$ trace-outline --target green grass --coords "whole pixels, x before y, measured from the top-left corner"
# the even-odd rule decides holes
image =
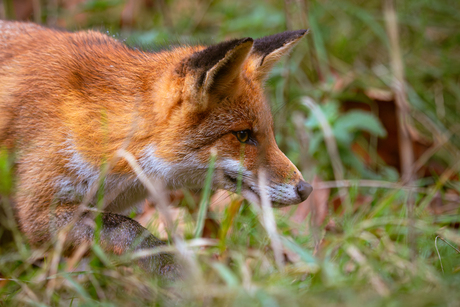
[[[50,22],[54,17],[69,29],[96,27],[106,29],[133,44],[154,45],[170,42],[219,41],[225,38],[251,36],[255,38],[289,29],[310,28],[310,34],[281,65],[276,67],[267,83],[267,93],[273,107],[277,140],[280,147],[310,181],[318,177],[317,187],[336,186],[335,179],[359,180],[339,192],[337,188],[321,189],[325,201],[317,200],[318,205],[326,206],[328,213],[323,223],[316,225],[311,214],[304,218],[294,207],[289,210],[273,210],[285,261],[280,265],[275,259],[273,247],[258,207],[229,198],[223,211],[211,205],[211,215],[222,225],[216,240],[194,239],[203,227],[203,213],[198,217],[181,208],[181,217],[175,223],[182,231],[180,252],[171,248],[178,255],[186,255],[184,266],[191,269],[182,281],[167,283],[132,267],[130,255],[122,258],[104,254],[96,243],[90,247],[92,256],[78,265],[60,256],[57,237],[49,250],[32,250],[20,233],[14,232],[14,244],[0,250],[0,306],[36,305],[77,306],[125,306],[154,305],[223,306],[454,306],[460,305],[460,254],[442,240],[435,241],[438,235],[458,249],[460,242],[459,222],[459,168],[460,56],[460,1],[396,1],[401,59],[404,66],[405,86],[414,132],[438,146],[423,164],[433,163],[441,170],[416,179],[409,187],[399,184],[399,174],[373,155],[376,140],[385,135],[375,114],[350,111],[345,113],[342,108],[345,100],[373,105],[365,91],[376,89],[391,92],[394,75],[391,64],[395,46],[391,44],[385,22],[384,5],[378,1],[341,0],[337,1],[160,1],[152,7],[142,3],[132,26],[120,26],[120,17],[124,7],[124,1],[92,0],[73,8],[47,6],[42,8],[41,21]],[[332,130],[338,153],[331,152],[325,141],[324,126],[303,102],[306,96],[312,99]],[[11,157],[0,156],[0,193],[6,196],[12,190]],[[373,160],[366,164],[351,148],[354,143],[366,148]],[[156,236],[162,220],[158,212],[150,217],[149,228]],[[333,209],[340,195],[343,199],[343,208]],[[5,209],[9,208],[8,197],[2,197]],[[201,202],[203,208],[207,201],[206,194]],[[72,18],[79,13],[85,18]]]
[[[458,231],[448,228],[449,221],[446,216],[434,217],[422,211],[413,221],[408,219],[405,203],[406,195],[400,191],[375,191],[380,197],[362,205],[357,211],[347,216],[331,215],[336,224],[333,230],[325,231],[324,227],[316,227],[305,221],[299,224],[292,221],[289,214],[276,213],[277,225],[286,259],[282,270],[276,265],[269,238],[262,224],[259,211],[249,205],[244,204],[234,218],[233,226],[226,237],[226,245],[224,250],[214,240],[205,248],[200,248],[203,242],[193,241],[195,222],[190,216],[184,218],[184,236],[186,245],[195,243],[195,247],[186,247],[187,258],[184,266],[193,268],[183,280],[167,284],[130,267],[130,256],[120,259],[103,253],[97,244],[92,247],[93,252],[86,264],[73,271],[68,271],[68,261],[59,261],[57,269],[52,266],[56,250],[42,254],[28,247],[10,250],[0,256],[1,274],[10,280],[0,288],[0,295],[5,306],[21,304],[36,304],[69,305],[73,304],[102,305],[177,304],[191,306],[200,306],[204,303],[211,305],[311,306],[322,305],[337,305],[350,306],[359,303],[369,306],[432,306],[454,306],[460,302],[458,290],[460,261],[458,253],[442,241],[437,241],[444,268],[443,274],[435,247],[435,236],[440,235],[454,244],[460,243]],[[217,214],[220,221],[228,219],[229,210]],[[451,217],[451,221],[458,222],[458,217]],[[158,216],[151,221],[158,224]],[[114,263],[127,265],[114,267]],[[443,222],[435,221],[444,218]]]

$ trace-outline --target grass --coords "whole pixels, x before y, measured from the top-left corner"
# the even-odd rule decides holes
[[[129,267],[132,257],[118,258],[104,254],[96,243],[91,247],[93,255],[76,269],[70,260],[55,262],[56,257],[60,258],[57,239],[53,250],[45,253],[25,247],[2,254],[0,262],[3,284],[0,291],[4,305],[69,305],[73,304],[98,305],[178,304],[183,305],[245,305],[280,306],[353,305],[359,302],[368,306],[404,305],[410,302],[411,306],[454,306],[459,303],[458,285],[459,255],[453,248],[438,239],[437,244],[443,264],[444,274],[435,247],[435,239],[438,235],[455,245],[460,243],[458,231],[448,228],[449,223],[458,221],[458,217],[433,216],[424,211],[412,221],[408,219],[405,201],[407,194],[399,190],[383,191],[377,188],[374,193],[379,196],[349,215],[332,214],[335,225],[327,230],[307,222],[297,223],[292,218],[295,214],[275,211],[278,232],[284,259],[282,267],[277,265],[270,238],[258,207],[244,204],[233,218],[233,224],[226,237],[225,249],[221,248],[216,240],[194,238],[195,220],[186,214],[181,220],[184,240],[178,254],[187,256],[186,264],[193,268],[184,280],[168,284]],[[219,220],[228,220],[232,210],[214,211]],[[415,233],[415,250],[411,250],[408,240],[411,227]],[[159,223],[159,215],[151,217],[152,224]],[[128,266],[114,267],[114,263]]]
[[[103,27],[127,39],[127,44],[163,44],[172,37],[180,41],[205,40],[248,36],[259,37],[287,29],[310,28],[310,34],[282,64],[276,67],[267,83],[267,93],[273,105],[277,141],[281,148],[316,188],[308,204],[273,211],[274,218],[267,212],[236,197],[214,196],[208,216],[221,223],[212,240],[201,238],[200,233],[206,223],[203,212],[197,216],[182,208],[163,207],[156,211],[132,212],[156,235],[177,243],[168,249],[182,258],[189,272],[183,280],[169,283],[148,275],[129,265],[137,254],[118,257],[104,254],[98,244],[81,247],[80,252],[65,260],[61,255],[59,237],[50,244],[50,249],[32,250],[20,233],[14,231],[14,244],[0,250],[0,306],[37,305],[75,306],[80,305],[116,306],[120,305],[253,306],[454,306],[460,305],[459,205],[460,184],[458,180],[460,148],[458,127],[460,104],[460,34],[457,25],[460,20],[460,1],[445,1],[365,2],[356,0],[324,1],[208,1],[190,2],[181,0],[159,1],[160,5],[151,7],[144,3],[134,13],[135,21],[129,25],[119,16],[126,7],[123,1],[93,0],[76,7],[53,7],[54,1],[42,8],[39,19],[71,28]],[[413,152],[407,141],[412,137],[425,140],[430,148],[421,156],[406,157],[402,166],[405,178],[375,155],[378,141],[385,135],[376,112],[345,112],[343,107],[349,100],[374,107],[374,102],[366,93],[377,90],[381,99],[386,95],[399,106],[400,117],[395,121],[400,128],[407,125],[410,133],[402,138],[399,148],[406,148],[401,155]],[[0,160],[0,193],[6,196],[12,188],[11,159],[2,153]],[[208,205],[206,192],[198,203],[186,192],[182,203],[197,203],[203,208]],[[371,157],[369,162],[355,151],[357,144]],[[88,259],[80,259],[87,248],[93,251]],[[3,196],[2,201],[6,212],[9,207],[8,198]],[[413,170],[414,164],[425,171],[423,175]],[[5,1],[9,14],[11,1]],[[13,230],[12,219],[6,219]]]

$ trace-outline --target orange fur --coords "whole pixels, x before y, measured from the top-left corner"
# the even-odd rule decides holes
[[[148,175],[164,181],[171,189],[183,186],[194,188],[202,186],[205,177],[212,148],[217,149],[216,175],[212,186],[235,191],[243,147],[243,194],[257,202],[258,196],[257,174],[261,166],[267,171],[269,193],[272,201],[282,206],[303,201],[312,189],[303,180],[301,174],[278,148],[275,142],[269,106],[265,100],[261,83],[276,60],[291,49],[304,35],[305,31],[287,32],[255,41],[249,38],[226,42],[213,46],[178,47],[172,50],[152,53],[130,48],[110,37],[94,31],[71,33],[49,29],[33,24],[0,21],[0,144],[17,153],[17,191],[15,197],[20,227],[32,242],[38,244],[49,240],[51,235],[70,221],[84,195],[95,182],[104,162],[110,161],[119,149],[126,146],[126,150],[133,154]],[[105,181],[106,209],[102,239],[107,249],[122,254],[143,230],[133,221],[115,214],[146,197],[146,192],[125,160],[120,159],[111,169]],[[69,238],[69,249],[80,242],[92,240],[92,230],[84,225],[83,216]],[[250,131],[250,142],[243,146],[235,135],[235,131]],[[161,244],[151,237],[144,247]],[[56,223],[51,223],[50,213],[56,217]],[[145,265],[153,270],[158,264]]]

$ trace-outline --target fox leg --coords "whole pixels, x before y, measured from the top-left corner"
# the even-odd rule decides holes
[[[101,218],[100,243],[105,251],[119,255],[121,255],[129,251],[135,251],[157,247],[166,244],[154,236],[137,222],[125,216],[108,212],[101,212]],[[94,223],[90,222],[94,220],[94,212],[86,212],[81,215],[68,235],[67,244],[68,248],[72,249],[80,244],[77,242],[91,242],[94,238]],[[172,274],[176,274],[177,265],[175,264],[172,256],[164,253],[142,258],[137,261],[142,270],[165,276]],[[57,223],[62,222],[61,214],[57,213],[56,217]],[[63,214],[65,220],[68,213]],[[77,243],[77,245],[70,245]]]
[[[22,229],[32,244],[39,245],[50,240],[51,236],[68,225],[70,223],[74,223],[67,235],[65,243],[65,254],[69,254],[77,247],[84,243],[90,243],[94,240],[95,234],[95,227],[94,218],[97,212],[86,211],[76,217],[78,205],[74,205],[60,204],[53,208],[48,207],[47,210],[34,210],[32,215],[27,214],[31,210],[23,210],[29,206],[23,204],[18,211],[19,222]],[[102,222],[100,232],[100,245],[106,252],[120,255],[130,251],[135,251],[152,248],[166,244],[154,236],[137,222],[125,216],[109,212],[100,213]],[[138,259],[137,263],[142,270],[169,278],[173,278],[179,275],[178,266],[170,254],[162,253]]]

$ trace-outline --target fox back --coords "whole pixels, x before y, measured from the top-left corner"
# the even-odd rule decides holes
[[[210,46],[180,46],[170,50],[151,53],[131,48],[108,36],[92,31],[73,33],[45,28],[35,24],[0,21],[0,145],[17,155],[16,167],[17,183],[14,197],[20,228],[35,245],[48,241],[53,234],[75,218],[77,222],[67,237],[67,250],[72,251],[74,247],[93,238],[93,229],[83,220],[90,217],[90,212],[75,216],[79,204],[92,187],[98,182],[102,166],[116,156],[120,148],[132,154],[147,176],[163,182],[169,188],[198,188],[203,185],[209,166],[211,152],[217,155],[212,187],[236,192],[240,176],[242,194],[251,201],[259,202],[261,190],[257,180],[262,168],[267,176],[266,191],[274,205],[282,206],[299,203],[307,198],[311,190],[298,170],[277,147],[274,137],[271,113],[263,93],[263,83],[273,65],[306,34],[306,30],[290,31],[255,40],[248,38],[231,40]],[[126,160],[118,159],[111,167],[104,180],[105,204],[101,239],[106,250],[121,254],[130,248],[135,238],[146,231],[134,221],[118,214],[146,198],[147,192]],[[172,260],[166,254],[159,258],[144,259],[138,264],[161,274],[175,270]],[[150,235],[136,249],[163,244]],[[50,211],[55,220],[51,224]]]

